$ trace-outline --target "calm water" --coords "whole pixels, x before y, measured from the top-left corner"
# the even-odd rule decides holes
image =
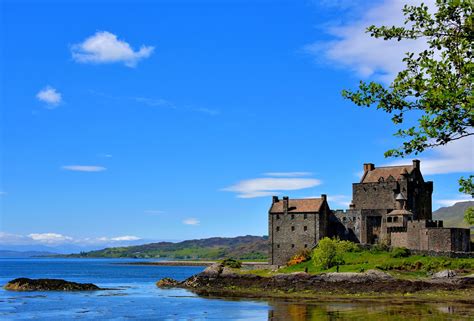
[[[9,292],[0,289],[0,320],[60,320],[81,319],[102,320],[106,319],[119,320],[288,320],[298,321],[313,320],[473,320],[474,307],[461,304],[439,304],[421,303],[412,301],[351,303],[347,302],[295,302],[279,300],[259,300],[217,299],[202,298],[185,290],[164,290],[156,288],[154,283],[164,277],[171,277],[182,280],[202,270],[202,267],[179,267],[135,266],[115,264],[129,262],[125,260],[100,259],[0,259],[0,283],[4,284],[15,277],[46,278],[61,278],[73,281],[94,283],[101,287],[114,288],[114,290],[90,292]]]

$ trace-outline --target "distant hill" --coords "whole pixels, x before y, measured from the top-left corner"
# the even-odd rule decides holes
[[[458,202],[451,206],[447,207],[443,207],[433,212],[433,220],[443,220],[444,227],[458,227],[467,228],[471,227],[464,221],[464,214],[465,210],[469,207],[474,207],[474,201],[467,201],[463,202]]]
[[[24,258],[35,257],[48,256],[57,255],[57,253],[44,251],[18,251],[4,250],[0,250],[0,258]]]
[[[264,237],[248,235],[230,238],[216,237],[204,239],[189,240],[176,243],[166,242],[153,243],[134,246],[105,248],[105,249],[66,255],[60,255],[63,257],[89,257],[126,258],[157,258],[161,257],[175,259],[220,259],[230,257],[238,259],[266,259],[268,250],[268,238]]]

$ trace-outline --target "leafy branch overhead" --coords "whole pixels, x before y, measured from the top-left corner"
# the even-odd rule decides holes
[[[344,90],[342,95],[360,106],[370,107],[374,105],[392,115],[392,121],[397,125],[403,125],[407,112],[414,111],[421,112],[417,125],[399,129],[395,135],[405,139],[401,147],[387,151],[384,156],[405,156],[412,153],[417,154],[429,148],[445,144],[474,134],[472,128],[474,124],[473,97],[473,76],[474,18],[472,13],[474,5],[473,0],[461,0],[455,1],[437,0],[438,12],[430,14],[427,6],[423,4],[419,6],[405,6],[403,10],[406,19],[403,27],[371,26],[366,30],[373,37],[387,40],[408,41],[418,39],[425,39],[428,47],[419,53],[407,53],[403,60],[406,66],[388,87],[375,82],[361,82],[357,91]]]

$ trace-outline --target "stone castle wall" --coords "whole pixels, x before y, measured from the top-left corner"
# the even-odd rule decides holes
[[[289,214],[269,214],[269,236],[271,248],[270,249],[270,263],[273,265],[285,265],[293,255],[300,250],[305,249],[311,249],[315,246],[320,237],[320,222],[318,213],[309,213],[305,214],[299,213]]]

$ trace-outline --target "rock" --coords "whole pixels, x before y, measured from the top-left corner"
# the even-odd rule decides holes
[[[456,276],[456,272],[452,270],[444,270],[433,274],[432,278],[451,278]]]
[[[213,276],[217,276],[221,274],[223,270],[223,265],[220,263],[214,263],[206,268],[202,273],[206,275]]]
[[[179,283],[177,280],[170,278],[164,278],[160,280],[156,283],[156,287],[165,288],[175,287],[180,284]]]
[[[361,283],[377,281],[386,281],[391,280],[394,278],[388,274],[381,271],[375,270],[369,270],[364,273],[347,272],[343,272],[339,273],[335,272],[321,274],[322,281],[335,282],[344,282]]]
[[[90,283],[80,283],[72,282],[60,279],[36,279],[22,278],[18,278],[8,282],[4,287],[4,289],[14,291],[87,291],[102,290],[97,286]]]

